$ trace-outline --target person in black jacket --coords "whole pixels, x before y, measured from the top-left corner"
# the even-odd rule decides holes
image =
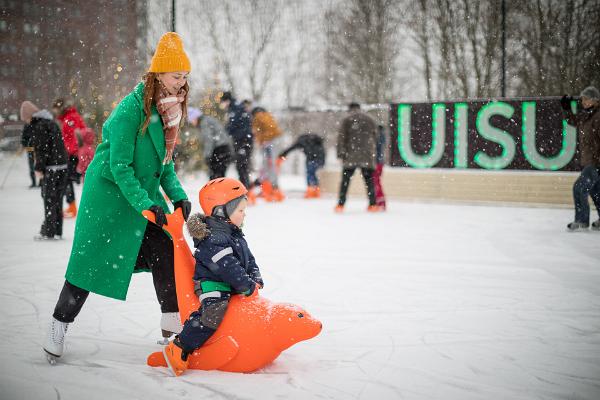
[[[170,367],[177,376],[187,370],[187,357],[204,344],[217,330],[223,319],[232,295],[237,294],[252,295],[258,287],[262,288],[264,284],[258,267],[241,230],[248,202],[246,196],[248,191],[241,182],[232,178],[218,178],[208,182],[199,192],[200,205],[205,215],[197,214],[190,216],[187,222],[188,231],[193,238],[196,249],[194,256],[196,261],[194,278],[195,288],[201,303],[199,310],[192,313],[186,321],[180,334],[164,348],[163,352]]]
[[[34,168],[36,174],[41,180],[42,197],[44,201],[45,218],[38,235],[33,238],[37,240],[53,240],[62,237],[63,216],[62,211],[62,201],[67,181],[67,156],[60,128],[49,111],[42,110],[32,114],[30,120],[25,120],[26,124],[23,135],[30,137],[33,145],[35,161]]]
[[[36,178],[34,168],[34,159],[32,139],[29,131],[24,130],[21,139],[21,144],[23,148],[27,153],[29,172],[31,183],[30,188],[33,188],[37,186],[36,182]],[[28,101],[24,101],[21,106],[20,111],[21,120],[27,123],[31,120],[33,113],[40,111],[34,104]]]
[[[284,161],[289,153],[297,149],[302,149],[306,158],[306,168],[307,190],[304,196],[306,198],[316,198],[320,197],[320,191],[319,180],[316,172],[323,167],[325,163],[325,151],[322,137],[309,131],[298,137],[296,141],[289,147],[280,153],[276,164],[280,165]]]
[[[231,92],[224,92],[220,99],[220,107],[228,112],[228,120],[226,128],[233,141],[236,166],[240,181],[248,188],[250,187],[249,171],[251,166],[251,157],[253,149],[253,137],[251,121],[251,116],[242,103],[237,102]]]

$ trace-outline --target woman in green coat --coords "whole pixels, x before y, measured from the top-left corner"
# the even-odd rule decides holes
[[[185,118],[188,88],[187,78],[191,69],[189,59],[183,49],[181,38],[175,33],[169,32],[160,39],[150,67],[142,82],[115,108],[103,126],[103,138],[87,171],[76,223],[72,250],[65,277],[65,282],[53,314],[44,347],[50,362],[63,354],[64,333],[80,311],[90,292],[125,301],[132,273],[151,270],[157,297],[162,311],[161,326],[166,337],[181,330],[175,287],[173,246],[170,238],[162,229],[169,209],[160,187],[176,208],[181,208],[186,219],[192,207],[174,171],[172,154],[181,122]],[[156,223],[150,223],[141,213],[148,210],[155,214]]]

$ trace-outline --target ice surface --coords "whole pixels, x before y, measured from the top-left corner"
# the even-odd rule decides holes
[[[600,233],[567,233],[564,226],[574,217],[571,209],[498,207],[399,202],[392,201],[386,214],[366,214],[366,199],[351,198],[343,215],[333,214],[334,198],[309,201],[301,199],[302,177],[283,176],[281,185],[291,197],[281,204],[259,204],[249,209],[244,231],[266,280],[263,295],[273,300],[298,304],[324,323],[320,336],[287,349],[273,364],[255,374],[191,371],[179,378],[170,377],[165,369],[147,367],[146,356],[158,348],[160,313],[149,273],[134,276],[126,303],[92,294],[67,336],[65,354],[54,368],[47,363],[41,349],[42,338],[62,284],[72,241],[73,220],[65,222],[65,240],[58,242],[33,242],[43,215],[39,189],[27,189],[26,159],[17,159],[0,195],[0,318],[0,398],[5,399],[277,399],[591,399],[600,399]],[[196,192],[204,180],[191,178],[184,181],[195,211],[199,211]],[[0,159],[0,179],[4,178],[11,158]]]

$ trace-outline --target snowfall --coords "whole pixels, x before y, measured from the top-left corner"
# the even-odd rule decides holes
[[[249,210],[244,229],[266,283],[261,295],[274,301],[298,304],[323,323],[322,333],[283,352],[271,365],[251,374],[191,370],[180,377],[172,377],[166,369],[146,366],[147,355],[160,349],[160,312],[149,273],[135,274],[124,302],[92,294],[67,334],[65,354],[54,367],[48,364],[41,347],[45,331],[61,288],[73,238],[74,220],[65,220],[64,241],[34,242],[43,214],[39,189],[30,189],[25,158],[4,154],[0,160],[0,179],[7,178],[0,192],[0,356],[0,399],[74,399],[442,399],[600,399],[600,232],[568,233],[564,228],[574,215],[571,208],[530,208],[513,206],[390,201],[386,213],[368,214],[364,197],[351,198],[343,215],[333,213],[335,198],[329,194],[318,200],[303,200],[303,177],[295,175],[282,176],[281,185],[289,197],[280,204],[260,202]],[[199,211],[197,192],[206,179],[201,175],[181,178],[195,211]]]

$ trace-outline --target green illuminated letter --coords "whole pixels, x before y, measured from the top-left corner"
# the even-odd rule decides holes
[[[465,103],[455,103],[454,108],[454,168],[468,168],[468,155],[467,150],[468,146],[467,125],[467,119],[468,105]]]
[[[441,159],[444,153],[445,135],[445,105],[437,103],[432,105],[432,143],[429,153],[422,155],[418,155],[413,152],[411,145],[411,106],[404,104],[398,106],[398,146],[400,154],[404,161],[410,166],[416,168],[429,168],[435,166]]]
[[[551,157],[545,157],[539,154],[536,144],[536,102],[523,102],[522,107],[522,146],[525,157],[531,165],[537,169],[544,170],[556,170],[560,169],[569,163],[575,154],[576,146],[576,128],[571,126],[563,118],[562,123],[562,147],[558,155]]]
[[[490,157],[482,151],[478,151],[474,158],[475,163],[481,167],[487,169],[501,169],[506,167],[513,161],[515,154],[515,144],[512,136],[507,132],[495,127],[490,124],[489,120],[492,115],[500,115],[508,119],[510,119],[514,113],[514,108],[508,104],[503,102],[492,102],[482,107],[479,111],[476,122],[477,130],[480,135],[486,139],[495,142],[502,146],[502,154],[498,157]]]

